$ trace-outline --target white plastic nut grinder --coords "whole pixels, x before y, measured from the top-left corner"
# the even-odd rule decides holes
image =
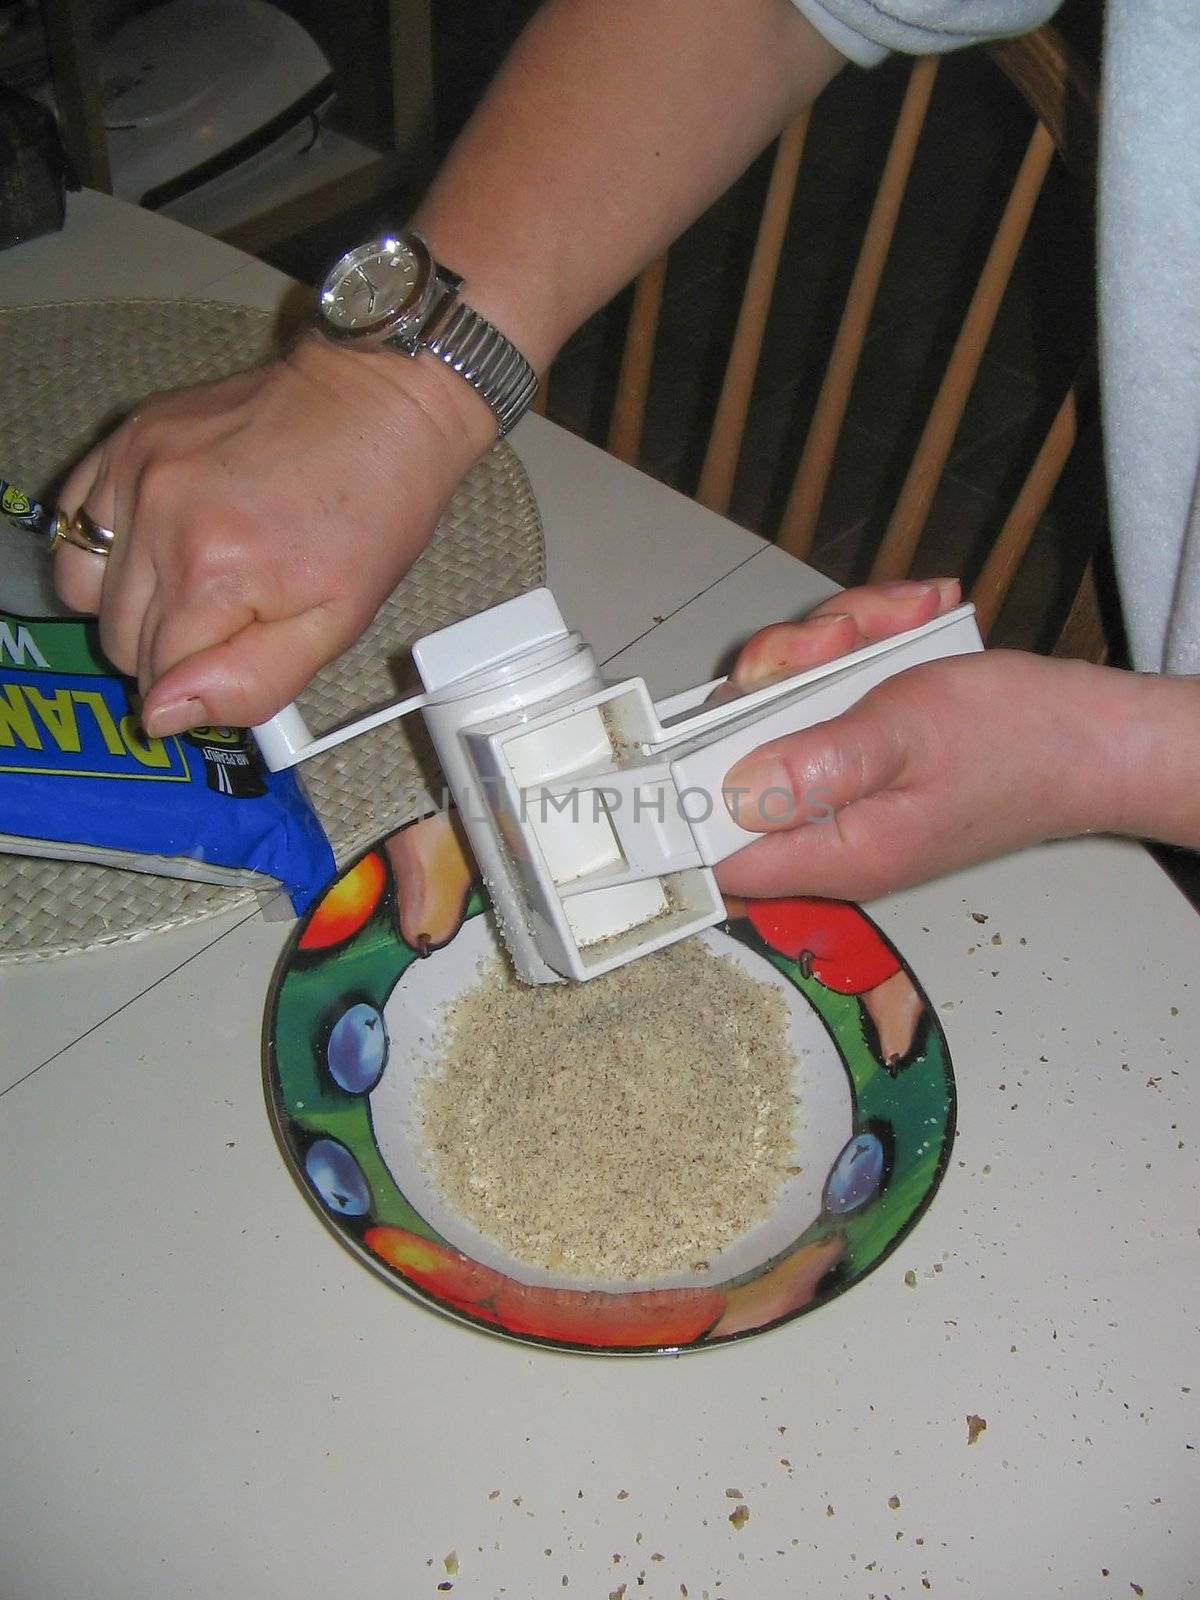
[[[422,711],[519,976],[529,983],[586,980],[724,920],[726,913],[712,868],[760,836],[738,825],[722,796],[725,775],[741,757],[768,741],[839,715],[886,678],[921,663],[983,648],[970,604],[923,625],[756,691],[709,703],[722,678],[654,703],[642,678],[605,682],[590,647],[566,626],[553,595],[543,587],[425,637],[412,648],[423,692],[314,739],[294,705],[254,731],[269,767],[285,768],[402,715]]]

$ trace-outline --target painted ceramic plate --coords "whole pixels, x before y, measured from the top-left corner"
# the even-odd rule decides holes
[[[704,936],[712,947],[785,993],[799,1077],[795,1169],[773,1212],[698,1272],[623,1284],[585,1282],[522,1265],[446,1206],[426,1170],[413,1098],[443,1006],[476,979],[479,961],[497,948],[486,901],[449,818],[438,815],[399,830],[348,867],[296,928],[269,995],[265,1035],[265,1091],[281,1148],[302,1190],[343,1243],[390,1284],[447,1315],[501,1336],[563,1349],[612,1354],[712,1349],[786,1323],[853,1287],[894,1249],[928,1206],[949,1160],[955,1117],[954,1081],[943,1035],[930,1006],[899,954],[855,905],[802,898],[731,904],[728,923]]]

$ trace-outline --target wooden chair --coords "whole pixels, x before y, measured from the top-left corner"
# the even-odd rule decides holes
[[[989,57],[1024,99],[1032,113],[1032,130],[951,353],[869,570],[872,582],[903,577],[910,571],[1007,286],[1052,162],[1061,160],[1090,212],[1095,160],[1096,92],[1090,74],[1051,27],[989,48]],[[937,57],[913,61],[797,468],[775,538],[781,549],[809,558],[860,362],[939,69]],[[738,316],[695,493],[701,503],[721,513],[728,510],[811,115],[806,111],[787,128],[778,141]],[[970,590],[985,635],[992,626],[1077,440],[1079,408],[1093,391],[1094,358],[1089,337],[1079,353],[1078,376],[1065,394]],[[638,460],[667,266],[666,255],[648,266],[636,283],[606,447],[631,464]],[[1055,650],[1103,660],[1106,650],[1095,575],[1090,559]]]

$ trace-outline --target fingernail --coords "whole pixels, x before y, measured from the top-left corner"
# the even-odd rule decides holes
[[[794,676],[800,669],[795,666],[762,666],[756,671],[751,663],[744,664],[739,662],[731,676],[731,683],[741,691],[763,688],[775,682]],[[802,619],[799,625],[807,630],[816,630],[834,624],[840,625],[852,620],[849,613],[826,613]]]
[[[194,698],[185,698],[156,706],[142,717],[145,730],[151,737],[162,738],[187,731],[206,724],[207,720],[202,702]]]
[[[961,591],[960,580],[953,578],[939,578],[934,581],[942,600],[957,596]]]
[[[760,832],[796,823],[798,809],[785,766],[776,756],[755,752],[736,763],[726,776],[722,793],[728,812],[738,825],[751,831]]]
[[[909,596],[916,597],[934,592],[939,587],[936,582],[921,580],[894,580],[881,583],[878,587],[885,593],[895,596]]]

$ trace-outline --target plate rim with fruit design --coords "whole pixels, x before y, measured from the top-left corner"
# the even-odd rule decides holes
[[[376,1142],[369,1098],[385,1072],[392,1048],[383,1015],[389,996],[414,962],[441,958],[465,924],[488,912],[488,897],[463,852],[451,814],[443,812],[406,824],[349,862],[295,927],[272,978],[263,1021],[263,1079],[268,1111],[279,1148],[300,1189],[340,1242],[390,1286],[458,1322],[523,1344],[586,1354],[641,1355],[717,1349],[790,1323],[861,1282],[895,1250],[929,1207],[948,1165],[955,1134],[957,1093],[947,1043],[935,1011],[899,951],[859,906],[799,897],[730,904],[731,917],[715,930],[773,967],[814,1010],[850,1083],[853,1130],[823,1182],[820,1212],[780,1253],[724,1282],[694,1287],[600,1289],[525,1283],[467,1256],[433,1227],[401,1191]],[[450,909],[429,933],[405,926],[401,888],[434,857],[451,888]]]

